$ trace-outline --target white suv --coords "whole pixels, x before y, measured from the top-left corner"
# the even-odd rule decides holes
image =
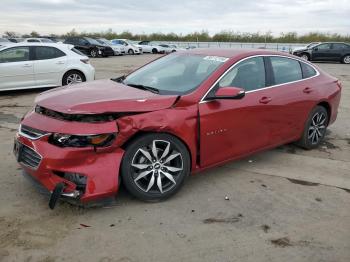
[[[95,76],[95,69],[90,65],[88,57],[82,54],[71,45],[62,44],[38,43],[23,43],[13,43],[0,46],[0,91],[22,89],[60,86],[67,85],[94,80]]]

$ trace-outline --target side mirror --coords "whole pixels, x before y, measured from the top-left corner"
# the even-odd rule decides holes
[[[314,51],[318,51],[318,47],[316,47],[312,50]]]
[[[245,96],[245,92],[244,89],[236,87],[221,87],[216,91],[214,96],[208,97],[209,100],[220,99],[241,99]]]

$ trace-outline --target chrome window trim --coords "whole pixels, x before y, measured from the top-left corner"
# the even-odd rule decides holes
[[[311,79],[316,77],[320,75],[320,73],[315,66],[310,63],[308,63],[304,60],[300,58],[295,58],[287,56],[282,55],[270,54],[272,55],[265,54],[263,55],[254,55],[246,57],[238,61],[231,66],[218,78],[201,99],[199,103],[204,103],[209,102],[214,100],[205,100],[206,97],[209,93],[225,75],[234,67],[241,62],[242,62],[248,59],[256,57],[280,57],[290,59],[292,59],[310,66],[316,71],[316,75],[298,80],[280,84],[270,86],[254,90],[248,91],[247,90],[246,94],[255,92],[268,89],[285,85],[299,82]]]

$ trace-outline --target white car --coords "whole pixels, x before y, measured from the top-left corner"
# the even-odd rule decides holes
[[[142,41],[138,43],[141,46],[144,53],[155,53],[153,54],[162,53],[166,53],[166,48],[163,47],[158,44],[158,43],[150,41]]]
[[[143,51],[141,47],[138,47],[133,44],[130,40],[126,39],[114,39],[110,41],[114,44],[123,45],[125,48],[125,52],[130,55],[138,54],[142,54]]]
[[[160,44],[158,45],[164,48],[165,48],[165,53],[170,53],[180,51],[184,51],[187,49],[177,47],[176,45],[172,44]]]
[[[24,42],[31,43],[53,43],[55,42],[50,39],[46,38],[26,38],[22,41]]]
[[[114,52],[115,57],[116,56],[123,55],[125,54],[125,47],[122,45],[118,44],[114,44],[110,41],[104,38],[100,38],[95,40],[99,41],[98,42],[104,45],[106,45],[112,48]]]
[[[90,65],[88,57],[82,54],[71,45],[61,44],[56,44],[28,43],[23,42],[19,43],[13,43],[0,46],[0,91],[33,88],[52,87],[72,84],[94,80],[95,76],[95,71],[94,67]]]

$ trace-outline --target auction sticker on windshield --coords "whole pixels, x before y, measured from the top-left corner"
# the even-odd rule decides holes
[[[216,56],[207,56],[203,58],[205,59],[203,60],[215,61],[224,63],[225,62],[229,60],[229,58]]]

